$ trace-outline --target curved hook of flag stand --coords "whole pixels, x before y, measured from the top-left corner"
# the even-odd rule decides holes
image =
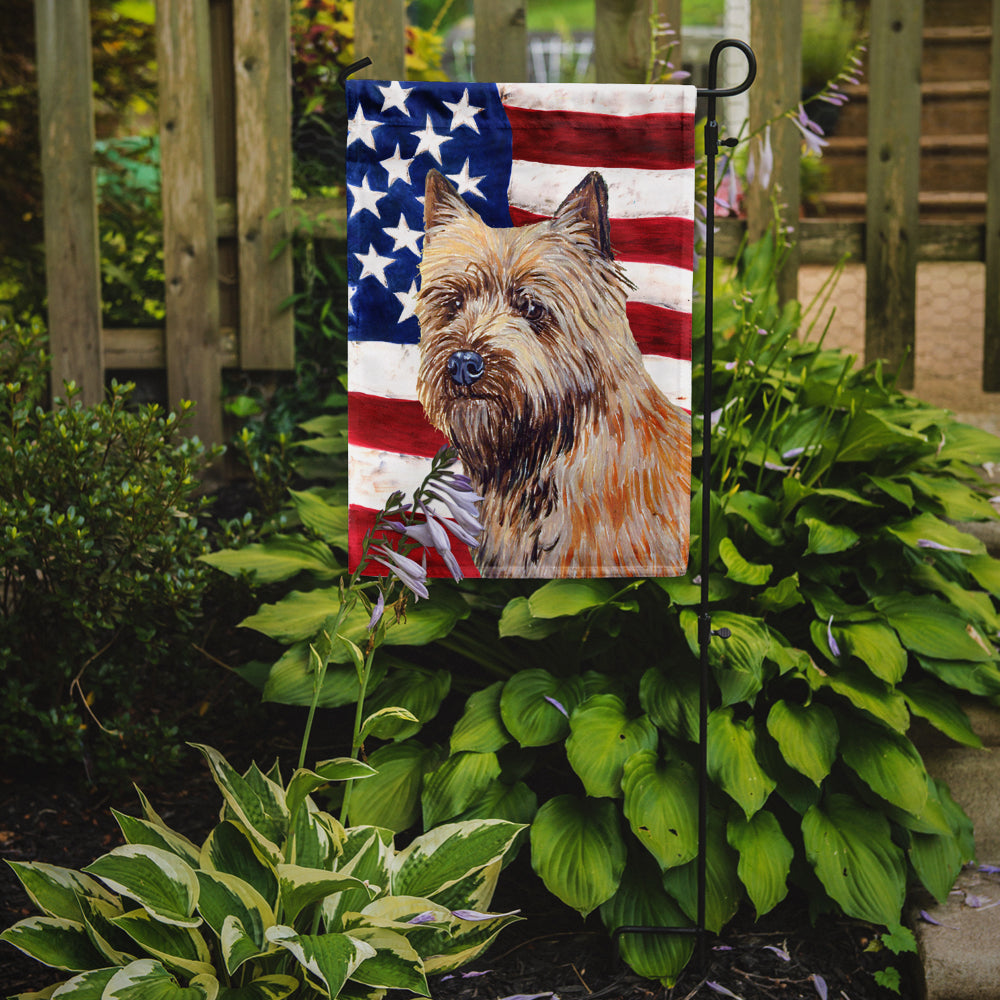
[[[698,820],[699,848],[697,860],[697,913],[694,927],[667,927],[635,925],[617,927],[611,936],[619,948],[623,934],[692,934],[696,936],[698,962],[701,972],[706,969],[707,818],[708,811],[707,726],[710,675],[708,656],[712,636],[725,639],[731,634],[727,628],[712,630],[709,600],[711,493],[709,487],[711,471],[711,422],[712,378],[715,199],[715,160],[722,145],[733,147],[739,141],[735,138],[719,139],[719,125],[716,119],[716,102],[718,98],[735,96],[748,90],[754,81],[757,70],[756,58],[750,46],[741,40],[723,39],[715,45],[710,56],[708,70],[708,88],[698,90],[698,96],[707,98],[707,117],[704,134],[707,174],[705,255],[706,259],[703,396],[702,493],[700,600],[698,634],[700,654],[699,736],[699,787]],[[737,87],[717,88],[718,60],[726,48],[736,48],[744,53],[748,66],[747,76]]]
[[[700,576],[699,645],[701,657],[699,711],[699,793],[698,814],[699,848],[697,863],[697,919],[694,927],[671,927],[632,925],[617,927],[611,936],[617,946],[623,934],[692,934],[697,936],[699,965],[703,971],[706,966],[707,815],[708,807],[707,746],[707,724],[710,674],[707,656],[712,637],[729,638],[729,629],[712,630],[709,606],[709,544],[711,506],[709,484],[711,469],[712,332],[713,318],[715,198],[715,160],[722,146],[736,146],[737,138],[719,139],[719,127],[716,117],[716,99],[742,94],[753,84],[757,70],[756,58],[750,46],[741,40],[723,39],[715,45],[710,55],[708,70],[708,88],[698,90],[698,97],[707,98],[707,119],[704,132],[707,174],[706,235],[705,239],[706,273],[704,348],[701,559]],[[728,48],[735,48],[743,52],[748,64],[748,71],[743,83],[731,88],[717,88],[718,64],[722,52]],[[346,89],[346,79],[354,73],[372,64],[372,59],[365,57],[339,70],[337,81],[342,89]]]

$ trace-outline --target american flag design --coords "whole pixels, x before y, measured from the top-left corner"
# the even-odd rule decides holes
[[[487,225],[508,228],[551,217],[564,196],[592,170],[599,170],[608,184],[611,245],[632,284],[626,316],[646,367],[659,389],[677,406],[690,412],[692,287],[694,223],[694,141],[695,87],[667,85],[424,83],[349,80],[347,84],[348,331],[350,566],[359,562],[364,536],[389,495],[399,489],[410,495],[428,473],[431,457],[448,442],[426,419],[416,393],[420,330],[413,308],[419,288],[425,178],[431,168],[442,172]],[[477,576],[470,554],[457,544],[456,553],[466,576]],[[447,575],[433,550],[428,555],[428,574]]]

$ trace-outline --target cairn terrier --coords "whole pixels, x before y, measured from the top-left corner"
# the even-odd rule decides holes
[[[484,527],[474,559],[483,577],[664,576],[681,574],[686,570],[690,497],[690,421],[667,399],[648,375],[625,315],[629,281],[611,253],[606,182],[592,171],[564,200],[551,219],[515,228],[488,227],[436,169],[426,177],[425,228],[417,312],[421,332],[418,395],[430,423],[450,439],[483,500],[480,515]]]

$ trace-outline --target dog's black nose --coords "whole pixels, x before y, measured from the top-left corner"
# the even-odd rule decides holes
[[[482,376],[484,369],[483,358],[477,352],[469,350],[455,351],[449,358],[447,364],[448,373],[455,384],[462,386],[470,386]]]

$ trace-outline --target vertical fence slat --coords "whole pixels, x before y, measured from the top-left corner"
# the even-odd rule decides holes
[[[595,0],[595,43],[594,58],[597,82],[602,83],[645,83],[649,69],[651,0]]]
[[[405,29],[406,25],[405,0],[364,0],[355,4],[355,58],[360,59],[367,56],[372,60],[372,65],[354,75],[359,78],[397,80],[405,80]]]
[[[474,0],[475,40],[475,54],[474,73],[477,81],[492,81],[523,82],[527,76],[527,43],[525,5],[524,0]]]
[[[753,132],[772,119],[797,106],[801,97],[801,62],[802,6],[799,0],[761,0],[751,6],[751,40],[761,72],[749,92],[750,127]],[[768,187],[764,189],[758,182],[752,185],[747,196],[748,231],[751,239],[761,238],[774,218],[773,201],[780,205],[781,225],[793,228],[793,244],[777,279],[779,297],[783,301],[797,298],[799,258],[799,225],[801,136],[793,124],[786,120],[777,120],[772,127],[774,166]],[[735,132],[740,122],[730,123],[730,132]]]
[[[234,4],[234,62],[236,87],[237,209],[240,291],[239,337],[240,363],[244,369],[290,369],[294,367],[294,331],[292,310],[280,306],[292,294],[293,280],[288,208],[291,200],[290,73],[290,9],[287,0],[256,0]],[[282,242],[286,246],[275,255]]]
[[[103,399],[103,353],[101,339],[100,275],[94,159],[91,40],[88,0],[35,0],[42,165],[44,185],[44,220],[50,350],[52,355],[52,393],[62,395],[63,381],[74,380],[81,389],[81,401],[90,405]]]
[[[208,3],[204,0],[161,0],[157,5],[156,33],[159,74],[160,130],[164,228],[164,265],[166,280],[166,342],[168,395],[171,405],[186,398],[198,402],[192,429],[204,441],[216,443],[222,440],[219,340],[218,260],[215,193],[213,124]]]
[[[1000,0],[993,0],[992,14],[991,71],[990,95],[986,233],[986,289],[983,370],[983,390],[991,392],[1000,391]]]
[[[872,0],[870,13],[869,104],[867,171],[866,252],[867,278],[865,360],[886,359],[894,370],[899,367],[901,388],[913,387],[916,308],[916,274],[919,214],[919,180],[923,3],[910,0]]]

